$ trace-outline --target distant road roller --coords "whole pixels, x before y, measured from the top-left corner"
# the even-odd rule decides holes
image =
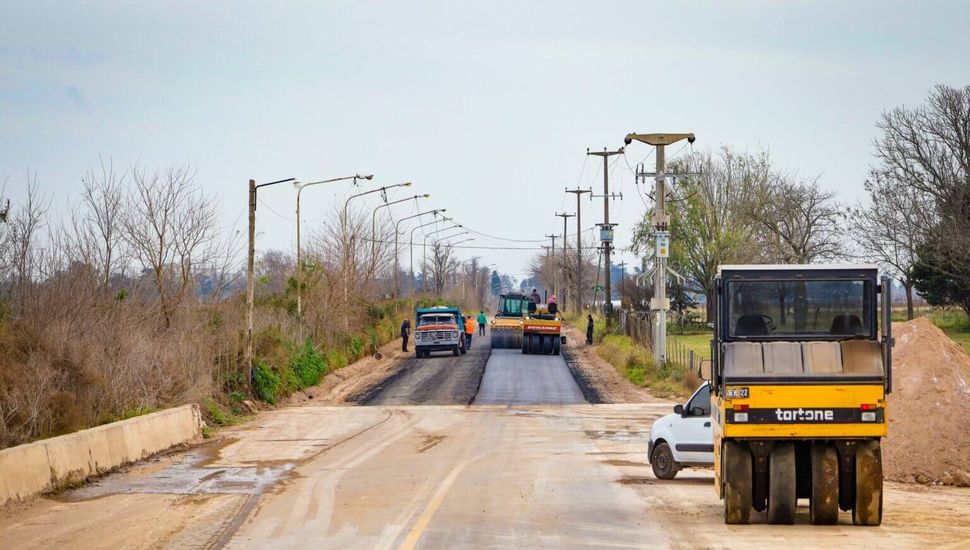
[[[523,317],[528,312],[529,298],[522,292],[510,292],[500,295],[497,312],[490,325],[491,339],[491,348],[496,349],[517,349],[522,346],[523,338]]]
[[[522,330],[522,354],[547,354],[560,355],[564,336],[562,336],[562,323],[558,312],[550,312],[547,305],[536,305],[535,310],[527,313],[523,321]]]
[[[768,523],[794,524],[797,498],[808,499],[812,524],[837,524],[840,510],[851,511],[853,524],[874,526],[881,524],[883,508],[883,479],[880,441],[887,435],[888,420],[886,398],[892,388],[891,281],[884,276],[880,282],[876,265],[723,265],[716,279],[716,317],[712,347],[713,367],[711,385],[716,489],[723,501],[726,524],[749,524],[752,510],[766,512]]]

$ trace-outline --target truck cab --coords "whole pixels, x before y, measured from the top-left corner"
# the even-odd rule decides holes
[[[892,390],[891,281],[885,277],[880,280],[875,265],[724,265],[716,279],[716,317],[712,347],[712,378],[715,486],[724,503],[725,523],[749,523],[751,510],[766,512],[769,523],[794,523],[797,498],[808,499],[812,524],[838,523],[839,510],[850,511],[855,525],[879,525],[882,517],[882,483],[881,438],[887,436],[888,420],[886,397]]]
[[[449,351],[455,356],[466,353],[464,333],[464,319],[459,309],[440,306],[424,309],[417,309],[415,313],[416,321],[414,332],[415,353],[418,358],[430,357],[431,353],[437,351]]]

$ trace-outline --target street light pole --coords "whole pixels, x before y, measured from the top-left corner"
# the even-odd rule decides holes
[[[410,266],[411,280],[413,285],[415,280],[415,276],[413,268],[413,255],[414,233],[417,229],[443,221],[453,221],[453,219],[442,216],[441,220],[434,220],[430,222],[425,223],[412,228],[409,239],[410,251]]]
[[[379,205],[372,211],[372,230],[371,234],[372,248],[371,252],[372,260],[376,253],[375,249],[376,247],[376,219],[377,211],[383,208],[392,206],[406,201],[413,200],[417,201],[420,198],[429,198],[430,194],[417,195],[416,195],[402,199]]]
[[[295,177],[280,180],[257,185],[254,179],[250,179],[248,192],[249,198],[249,212],[247,274],[247,290],[246,294],[247,320],[246,345],[244,355],[244,377],[248,393],[252,396],[253,345],[254,318],[255,264],[255,250],[257,190],[261,187],[295,181]]]
[[[447,211],[444,209],[436,209],[429,211],[423,212],[400,219],[396,224],[395,229],[395,260],[394,283],[394,297],[398,299],[399,291],[399,254],[398,250],[400,230],[400,224],[404,221],[425,215],[431,214],[437,217],[438,213]],[[413,262],[413,253],[412,255],[412,264]]]
[[[340,181],[364,179],[371,180],[374,175],[363,175],[357,174],[353,176],[342,177],[312,182],[304,183],[297,181],[292,182],[297,191],[296,208],[296,228],[297,254],[296,267],[297,271],[296,275],[297,289],[297,313],[300,336],[301,341],[303,328],[302,321],[302,294],[303,268],[301,256],[301,193],[304,188],[315,185]]]

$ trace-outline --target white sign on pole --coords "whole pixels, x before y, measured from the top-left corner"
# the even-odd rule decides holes
[[[656,232],[656,257],[669,257],[669,232]]]

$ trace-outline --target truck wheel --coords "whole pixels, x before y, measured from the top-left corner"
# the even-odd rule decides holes
[[[722,481],[724,485],[724,511],[726,524],[749,524],[752,506],[752,457],[749,449],[744,445],[734,441],[725,441],[722,450],[723,472]]]
[[[881,524],[883,504],[882,493],[883,478],[882,471],[881,450],[879,441],[862,441],[857,447],[855,459],[856,481],[856,492],[855,505],[852,512],[854,525],[877,526]]]
[[[456,357],[460,355],[460,351],[461,347],[459,345],[455,345],[452,350],[453,356],[457,356]]]
[[[830,444],[816,443],[811,446],[811,472],[812,486],[810,502],[810,513],[811,523],[815,525],[837,524],[839,513],[839,468],[838,455],[834,446]]]
[[[776,524],[794,524],[796,501],[796,473],[794,443],[777,443],[772,450],[769,459],[769,477],[767,518],[769,523]]]
[[[655,448],[653,454],[650,458],[650,463],[655,476],[659,479],[667,480],[674,479],[680,468],[674,460],[671,449],[666,442],[660,442]]]

